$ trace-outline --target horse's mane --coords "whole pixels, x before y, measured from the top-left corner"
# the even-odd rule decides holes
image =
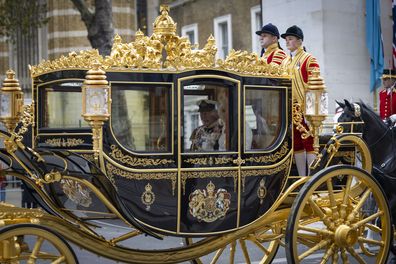
[[[365,102],[360,101],[361,109],[363,111],[370,117],[371,120],[376,122],[376,124],[374,125],[381,127],[385,129],[387,129],[387,127],[386,125],[377,113],[369,106],[364,103]],[[362,116],[363,114],[363,112],[362,112]],[[372,125],[374,124],[369,124]]]

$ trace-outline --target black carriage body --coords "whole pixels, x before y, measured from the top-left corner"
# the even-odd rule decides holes
[[[228,71],[206,69],[202,70],[172,72],[126,71],[107,71],[106,75],[110,85],[112,102],[111,117],[103,126],[103,157],[100,162],[109,180],[106,184],[113,184],[116,195],[141,223],[159,232],[181,235],[206,235],[231,231],[247,225],[266,213],[279,197],[287,179],[292,161],[292,142],[291,79],[239,75]],[[87,70],[61,70],[34,77],[33,96],[35,103],[35,126],[32,131],[32,149],[68,150],[93,160],[92,143],[92,130],[81,116],[81,100],[81,87]],[[218,103],[220,118],[224,120],[224,146],[214,151],[193,151],[191,145],[192,133],[196,127],[201,125],[197,105],[201,100],[212,100]],[[272,136],[258,143],[260,126],[257,115],[258,109],[266,117],[267,131]],[[79,204],[75,209],[84,210]]]

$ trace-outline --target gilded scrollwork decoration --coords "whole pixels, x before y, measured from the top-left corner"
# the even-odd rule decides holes
[[[211,165],[215,164],[216,165],[220,165],[227,164],[233,161],[233,158],[221,157],[206,157],[202,158],[190,158],[185,160],[184,162],[189,164],[198,165]]]
[[[185,187],[187,179],[199,178],[202,179],[209,178],[213,178],[232,177],[234,182],[234,192],[236,192],[237,188],[238,175],[238,171],[234,170],[218,170],[214,171],[182,171],[181,174],[181,179],[183,195],[185,195]]]
[[[28,127],[34,123],[34,103],[27,105],[23,105],[23,112],[20,121],[22,125],[16,133],[16,142],[21,142],[23,139],[23,134],[24,134],[28,131]]]
[[[293,123],[298,131],[301,132],[301,138],[304,139],[308,138],[309,136],[313,136],[313,129],[311,125],[309,126],[308,131],[303,125],[303,114],[302,107],[300,103],[294,102],[292,108],[292,117]]]
[[[127,171],[115,166],[108,162],[107,164],[106,162],[106,170],[107,174],[112,182],[114,183],[114,177],[115,175],[129,179],[140,180],[170,180],[172,185],[172,195],[175,195],[176,184],[177,176],[177,172],[145,172],[139,173],[135,172]]]
[[[203,221],[209,223],[213,222],[224,217],[229,209],[231,201],[231,195],[226,189],[220,188],[216,190],[215,185],[210,181],[206,187],[206,189],[197,189],[192,192],[189,196],[189,211],[192,216],[196,218],[199,222]]]
[[[83,139],[71,138],[50,138],[52,139],[47,139],[46,138],[45,143],[53,147],[73,147],[78,146],[84,144],[85,141]]]
[[[92,203],[91,193],[92,191],[90,189],[79,182],[69,179],[63,179],[60,181],[62,188],[63,192],[65,193],[68,198],[76,204],[85,207],[89,207]]]
[[[91,69],[94,62],[99,62],[102,68],[106,71],[113,69],[117,70],[122,69],[141,69],[157,70],[161,69],[169,71],[190,69],[213,68],[223,69],[240,73],[256,75],[266,74],[267,76],[280,77],[289,77],[288,68],[283,65],[267,64],[266,60],[259,57],[258,54],[232,50],[225,60],[216,60],[217,48],[215,39],[212,35],[208,37],[207,42],[200,50],[195,43],[191,43],[187,37],[181,37],[176,34],[177,29],[177,25],[169,15],[169,7],[165,6],[161,6],[160,14],[156,19],[153,25],[153,34],[150,36],[145,36],[142,31],[137,30],[134,42],[124,43],[120,35],[115,35],[110,55],[105,57],[101,56],[96,49],[77,52],[72,52],[67,55],[54,60],[45,60],[35,66],[30,66],[31,75],[33,77],[53,71],[67,69]]]
[[[146,210],[149,211],[150,211],[151,207],[155,200],[155,195],[153,191],[152,192],[152,187],[150,183],[148,183],[145,187],[145,191],[142,193],[141,198],[141,202],[146,206]]]
[[[261,156],[256,155],[245,159],[246,162],[266,163],[271,162],[275,162],[281,159],[289,152],[289,148],[288,143],[286,140],[281,147],[280,150],[276,152],[269,155]]]
[[[144,158],[134,157],[124,154],[123,153],[117,146],[113,145],[111,145],[111,149],[110,156],[116,160],[129,165],[133,167],[142,166],[142,167],[153,166],[164,165],[172,163],[174,163],[174,160],[168,159],[154,159]]]
[[[241,171],[242,191],[246,190],[245,189],[245,181],[246,177],[257,176],[268,176],[275,175],[280,172],[284,171],[286,175],[286,173],[289,168],[291,163],[291,159],[289,158],[284,161],[284,162],[273,168],[265,169],[253,169],[243,170]]]
[[[264,199],[267,194],[267,190],[265,186],[265,182],[264,178],[260,180],[258,189],[257,190],[257,195],[260,201],[260,204],[263,204]]]

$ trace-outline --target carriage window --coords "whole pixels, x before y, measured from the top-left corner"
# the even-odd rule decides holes
[[[112,129],[118,141],[125,147],[131,150],[141,152],[166,152],[170,151],[171,142],[171,128],[170,124],[171,108],[171,91],[170,87],[155,85],[136,85],[112,84],[112,104],[111,121]]]
[[[184,114],[183,118],[184,122],[183,136],[184,140],[183,144],[185,152],[231,151],[236,149],[236,140],[232,140],[237,137],[236,131],[233,130],[234,123],[238,119],[234,116],[237,111],[237,107],[233,107],[232,103],[235,92],[235,84],[231,83],[227,84],[217,82],[212,82],[208,80],[197,83],[183,85],[184,95],[183,99],[184,103]]]
[[[267,149],[274,143],[280,133],[281,123],[281,91],[277,90],[250,88],[246,88],[245,95],[245,149],[248,150]]]
[[[50,88],[49,87],[45,88],[45,95],[43,99],[45,103],[45,115],[43,125],[44,127],[53,128],[74,128],[89,127],[88,123],[84,119],[81,115],[82,115],[82,106],[81,91],[80,87],[81,83],[76,83],[77,85],[72,85],[67,83],[63,83]]]

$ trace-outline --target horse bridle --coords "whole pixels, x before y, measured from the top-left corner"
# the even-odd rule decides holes
[[[353,103],[354,111],[355,118],[356,117],[360,117],[361,115],[361,108],[359,104],[355,103]]]

